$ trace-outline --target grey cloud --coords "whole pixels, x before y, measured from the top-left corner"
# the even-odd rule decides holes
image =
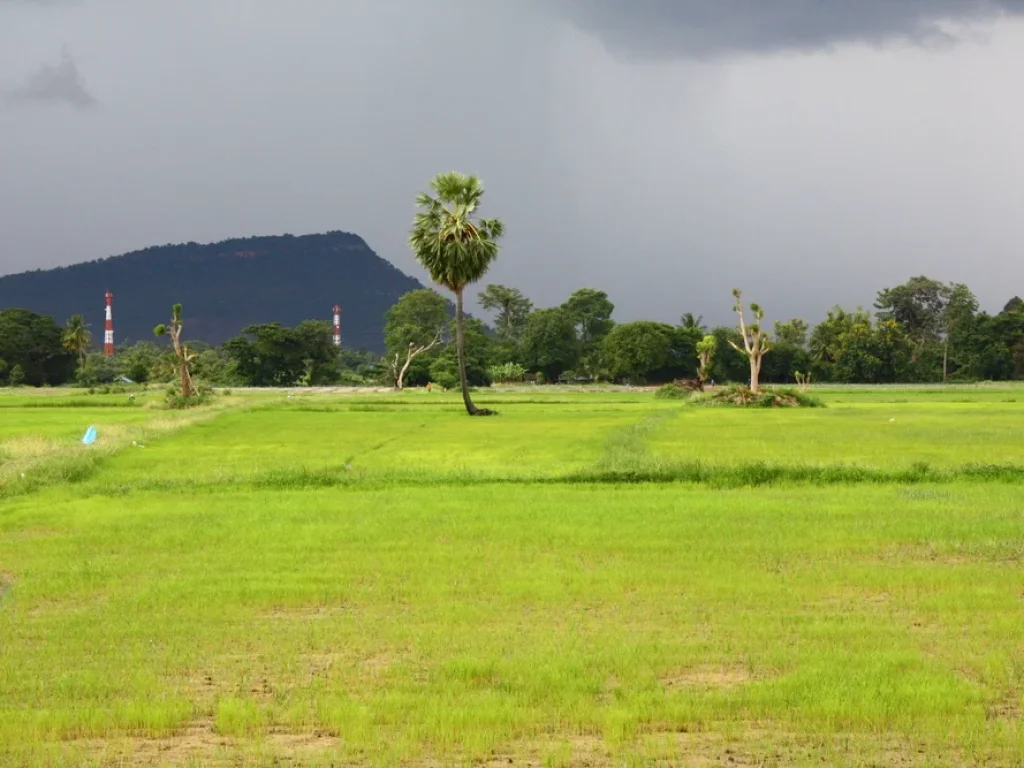
[[[904,39],[922,43],[947,44],[958,38],[947,26],[991,21],[1003,15],[1024,13],[1024,0],[556,0],[556,7],[570,21],[601,39],[613,53],[642,58],[686,57],[703,58],[738,53],[795,50],[820,50],[841,43],[861,42],[875,44]]]
[[[732,322],[730,290],[737,285],[768,309],[770,319],[801,315],[816,321],[832,303],[869,305],[876,290],[916,274],[970,283],[988,309],[998,309],[1024,285],[1024,156],[1018,150],[1024,115],[1013,75],[1024,68],[1024,22],[996,17],[1024,0],[69,0],[57,10],[35,0],[0,0],[0,274],[87,260],[160,243],[336,229],[358,232],[382,256],[419,278],[406,240],[414,199],[433,173],[450,168],[481,174],[487,188],[486,213],[500,216],[509,227],[501,257],[486,280],[521,287],[538,305],[555,305],[580,286],[609,290],[619,319],[676,320],[684,310],[702,314],[709,322]],[[942,56],[911,46],[847,46],[803,56],[758,56],[774,50],[928,35],[928,28],[964,33],[941,19],[984,23],[985,45],[959,44]],[[51,76],[65,69],[73,104],[90,105],[93,88],[103,106],[85,120],[63,120],[54,109],[5,108],[3,86],[23,84],[21,102],[69,104]],[[54,55],[65,40],[72,42],[89,89]],[[34,82],[24,78],[46,60],[51,79],[35,77],[36,99],[24,101]],[[597,40],[597,31],[632,56],[613,56]],[[661,55],[657,67],[637,58]]]
[[[23,85],[4,92],[5,101],[12,104],[66,104],[80,110],[89,109],[97,105],[97,100],[86,87],[82,76],[69,50],[65,48],[62,52],[60,61],[55,64],[44,63],[35,72],[31,74]]]
[[[5,7],[16,7],[20,6],[29,7],[61,7],[74,6],[83,0],[0,0],[0,8]]]

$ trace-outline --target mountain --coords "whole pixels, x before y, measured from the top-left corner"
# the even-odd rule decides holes
[[[332,308],[336,303],[342,307],[342,345],[383,353],[383,314],[403,293],[425,287],[374,253],[359,236],[338,231],[300,236],[253,237],[203,245],[197,243],[157,246],[91,262],[0,277],[0,308],[18,307],[53,316],[61,325],[72,314],[82,314],[90,325],[95,343],[103,343],[105,291],[112,291],[115,341],[152,339],[154,326],[168,320],[172,304],[182,303],[186,338],[217,344],[236,336],[245,325],[275,321],[291,327],[306,319],[332,320]]]

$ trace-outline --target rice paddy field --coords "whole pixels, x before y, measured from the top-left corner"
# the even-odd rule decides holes
[[[499,416],[470,420],[456,395],[432,393],[235,392],[193,412],[166,411],[157,393],[127,396],[0,390],[0,766],[906,766],[1024,766],[1024,388],[991,387],[817,390],[825,409],[735,409],[656,400],[650,391],[577,391],[554,387],[476,393]],[[89,425],[100,435],[92,446],[79,442]]]

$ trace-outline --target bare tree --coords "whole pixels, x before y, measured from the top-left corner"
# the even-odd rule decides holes
[[[404,385],[404,378],[413,359],[419,355],[433,348],[442,342],[442,329],[439,329],[433,339],[427,344],[418,346],[413,342],[409,342],[406,352],[404,363],[399,370],[400,354],[396,352],[393,359],[389,362],[391,367],[396,389],[402,390]]]
[[[446,300],[431,289],[418,289],[405,294],[386,312],[384,332],[386,349],[386,362],[392,374],[391,379],[396,389],[403,389],[405,378],[413,359],[439,345],[447,340],[447,331],[451,324]]]
[[[181,303],[172,306],[172,317],[169,325],[161,324],[155,327],[154,332],[156,336],[169,335],[172,341],[173,349],[178,361],[178,369],[181,385],[181,393],[183,397],[191,397],[197,394],[196,390],[190,375],[190,363],[197,356],[181,343],[181,335],[183,324],[181,319],[182,311]]]
[[[750,365],[750,388],[752,392],[759,392],[759,378],[763,357],[771,349],[767,339],[767,334],[762,331],[761,325],[764,315],[763,309],[757,303],[750,303],[750,309],[753,315],[753,321],[749,326],[746,322],[742,300],[742,292],[738,289],[734,289],[733,294],[735,301],[734,309],[737,313],[739,320],[739,329],[743,344],[742,348],[734,342],[730,341],[730,345],[747,357]]]

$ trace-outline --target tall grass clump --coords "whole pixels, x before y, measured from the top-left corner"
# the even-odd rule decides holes
[[[691,392],[673,382],[665,384],[658,388],[655,392],[655,397],[659,399],[678,400],[685,400],[690,398]]]
[[[183,395],[179,387],[172,387],[168,389],[165,402],[167,408],[171,410],[184,410],[209,404],[215,398],[215,393],[211,386],[206,385],[202,385],[195,388],[195,394],[187,395]]]

